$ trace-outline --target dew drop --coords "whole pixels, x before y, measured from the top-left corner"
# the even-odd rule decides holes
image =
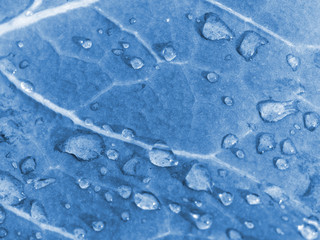
[[[166,46],[162,51],[162,55],[164,59],[168,62],[169,62],[175,59],[176,57],[176,53],[175,49],[171,46]]]
[[[139,158],[133,158],[129,160],[123,165],[122,170],[126,175],[130,175],[133,176],[137,175],[137,170],[139,165],[140,167],[140,162]]]
[[[201,201],[195,200],[194,203],[198,208],[202,207],[202,205],[203,205]]]
[[[100,173],[103,177],[104,176],[106,175],[108,171],[106,167],[101,167],[100,169]]]
[[[238,139],[236,135],[230,133],[230,134],[225,135],[222,140],[222,148],[227,149],[233,148],[238,142]]]
[[[92,227],[95,232],[99,232],[103,230],[105,225],[103,221],[96,221],[92,222]]]
[[[72,206],[68,203],[66,203],[65,206],[66,209],[70,209],[71,207]]]
[[[245,221],[244,223],[247,228],[249,229],[253,229],[254,228],[254,224],[250,221]]]
[[[207,80],[211,83],[215,83],[218,82],[219,78],[219,75],[215,72],[211,72],[206,75]]]
[[[136,70],[141,69],[144,65],[144,63],[141,58],[137,57],[135,57],[131,59],[130,62],[131,67]]]
[[[277,234],[282,235],[284,235],[284,233],[281,228],[277,228],[275,229],[277,233]]]
[[[156,166],[161,167],[170,167],[179,165],[177,159],[176,161],[174,155],[170,149],[166,146],[165,145],[161,146],[155,145],[149,152],[149,156],[150,162]]]
[[[102,127],[102,129],[109,133],[113,132],[113,129],[111,128],[112,127],[106,124],[105,123]]]
[[[296,101],[282,101],[264,100],[266,101],[262,101],[257,104],[257,108],[261,117],[263,121],[268,122],[277,122],[288,116],[297,112],[298,112],[297,103]]]
[[[201,230],[206,230],[210,228],[213,222],[213,216],[209,214],[206,214],[202,215],[198,218],[197,218],[195,222],[198,229]]]
[[[111,193],[110,192],[106,192],[104,195],[105,198],[107,202],[112,202],[113,201],[113,197]]]
[[[130,220],[130,215],[128,211],[125,211],[121,213],[121,219],[126,222]]]
[[[308,112],[303,115],[303,117],[304,125],[306,129],[312,132],[313,131],[318,127],[320,122],[320,118],[318,114],[314,112]]]
[[[222,100],[225,105],[229,106],[233,106],[234,105],[234,101],[233,98],[232,98],[228,96],[224,96],[226,97],[222,97]]]
[[[281,146],[281,150],[282,154],[287,155],[295,155],[297,152],[296,148],[294,144],[291,139],[287,138],[288,139],[283,140],[280,145]]]
[[[17,44],[17,45],[19,48],[23,48],[24,47],[24,43],[22,41],[18,41]]]
[[[193,15],[191,13],[187,13],[189,14],[186,14],[186,17],[190,20],[194,19],[193,18]]]
[[[205,18],[205,22],[203,26],[201,31],[202,35],[205,39],[213,41],[220,40],[231,40],[234,36],[230,28],[226,25],[224,21],[222,21],[218,15],[210,12],[211,13],[206,13],[204,17]]]
[[[181,206],[179,204],[175,203],[170,203],[169,206],[170,210],[174,213],[179,214],[181,211]]]
[[[240,159],[242,159],[246,156],[245,155],[244,151],[240,149],[236,149],[235,152],[236,157]]]
[[[124,199],[128,199],[130,197],[132,190],[130,186],[122,185],[118,187],[117,190],[118,194]]]
[[[86,234],[85,230],[80,228],[75,228],[73,232],[74,232],[75,240],[85,240],[86,236]]]
[[[228,206],[232,204],[233,200],[233,195],[231,193],[227,192],[222,192],[224,193],[221,193],[218,195],[222,204],[225,206]]]
[[[236,240],[241,240],[242,238],[241,234],[236,230],[234,229],[230,229],[227,231],[227,235],[229,239]]]
[[[203,190],[204,191],[211,190],[211,177],[209,172],[207,168],[204,166],[200,164],[196,163],[197,164],[194,164],[188,173],[185,178],[186,185],[191,189],[199,191]]]
[[[276,143],[274,139],[274,135],[270,133],[260,133],[257,137],[257,141],[256,148],[258,153],[261,154],[262,154],[268,151],[272,151],[276,147]]]
[[[296,71],[298,68],[300,64],[300,58],[293,56],[295,55],[290,54],[289,53],[286,57],[287,64],[291,67],[292,71]]]
[[[264,190],[265,193],[267,194],[271,197],[273,201],[278,202],[276,203],[281,204],[285,201],[289,199],[288,198],[284,192],[280,187],[273,185],[266,187]]]
[[[228,172],[224,169],[218,169],[218,174],[220,177],[225,178],[227,176]]]
[[[107,152],[107,155],[108,159],[115,161],[118,160],[119,156],[119,152],[117,150],[113,149],[109,149]]]
[[[81,46],[81,47],[85,49],[89,49],[91,48],[93,44],[91,40],[87,38],[79,37],[74,37],[72,38],[74,42]]]
[[[99,28],[98,30],[97,28],[97,31],[100,35],[103,34],[103,29]]]
[[[312,240],[317,239],[319,234],[318,235],[318,231],[315,226],[307,224],[301,224],[303,225],[299,225],[297,228],[303,238],[307,240]]]
[[[30,93],[34,91],[34,86],[31,82],[27,81],[22,81],[20,84],[20,85],[23,91],[24,90],[26,92]]]
[[[30,214],[32,218],[40,222],[47,222],[47,218],[45,210],[42,204],[37,201],[33,201],[31,205],[31,207]]]
[[[90,104],[90,109],[93,111],[97,111],[99,108],[99,103],[95,102]]]
[[[81,189],[85,189],[89,188],[90,184],[89,180],[85,178],[82,178],[78,180],[78,184]]]
[[[22,60],[19,64],[19,68],[22,69],[24,69],[28,67],[29,66],[29,62],[26,60]]]
[[[86,126],[93,126],[93,122],[92,119],[88,118],[87,119],[86,118],[84,122]]]
[[[134,196],[134,201],[137,207],[138,207],[143,210],[154,210],[159,209],[159,202],[156,197],[153,194],[145,192],[143,193],[136,193]]]
[[[123,138],[124,137],[126,139],[133,139],[135,136],[134,131],[131,129],[125,128],[127,129],[123,129],[121,134]]]
[[[252,60],[255,55],[257,54],[258,50],[258,48],[268,43],[268,40],[257,33],[253,31],[246,31],[241,35],[240,39],[240,43],[237,47],[237,52],[247,61],[248,61]]]
[[[36,167],[36,162],[34,158],[30,156],[29,156],[25,158],[20,161],[19,166],[20,170],[22,174],[28,174],[34,171]]]
[[[36,232],[35,236],[37,240],[38,239],[42,239],[42,233],[40,232]]]
[[[131,24],[135,24],[137,20],[133,17],[132,18],[131,17],[129,21],[130,23]]]
[[[249,194],[246,196],[246,200],[249,205],[259,205],[261,202],[260,197],[258,195],[254,194]]]
[[[94,189],[95,192],[99,192],[101,189],[101,187],[99,186],[95,186]]]
[[[285,159],[277,157],[278,158],[274,158],[274,164],[276,168],[283,171],[284,170],[288,169],[289,167],[288,161]]]
[[[122,46],[124,49],[128,49],[130,46],[130,44],[125,42],[123,44],[122,42]]]
[[[124,51],[121,49],[112,49],[112,53],[117,56],[118,56],[122,55]]]

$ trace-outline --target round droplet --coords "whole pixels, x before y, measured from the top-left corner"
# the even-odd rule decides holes
[[[124,138],[129,139],[133,139],[135,136],[134,131],[130,129],[126,129],[128,128],[124,129],[123,129],[121,134]]]
[[[94,189],[95,192],[99,192],[101,189],[101,187],[99,186],[95,186]]]
[[[130,23],[131,24],[135,24],[137,20],[133,17],[132,18],[131,17],[129,21]]]
[[[42,239],[42,233],[40,232],[36,232],[35,236],[37,240],[38,239]]]
[[[103,34],[103,29],[99,28],[98,30],[97,28],[97,32],[100,34]]]
[[[105,225],[103,221],[96,221],[92,222],[92,227],[94,231],[99,232],[103,230]]]
[[[26,60],[22,60],[19,64],[19,68],[22,69],[24,69],[28,67],[29,66],[29,62]]]
[[[127,199],[130,197],[132,190],[130,186],[122,185],[123,186],[119,186],[117,189],[118,193],[122,198]]]
[[[301,224],[303,225],[299,225],[297,228],[303,238],[307,240],[312,240],[317,239],[319,234],[318,231],[315,226],[307,224]]]
[[[25,158],[20,161],[19,167],[22,174],[28,174],[32,172],[36,169],[36,162],[34,158],[30,156],[29,156]]]
[[[100,173],[102,176],[106,175],[108,171],[106,167],[101,167],[100,169]]]
[[[119,158],[119,153],[118,151],[114,149],[111,149],[107,151],[107,155],[108,159],[115,161]]]
[[[130,215],[128,211],[125,211],[121,213],[121,219],[126,222],[130,220]]]
[[[107,202],[112,202],[113,201],[113,197],[111,193],[110,192],[106,192],[104,195],[105,198]]]
[[[286,159],[280,158],[275,158],[274,161],[275,167],[278,169],[283,171],[284,170],[288,169],[289,167],[288,161]]]
[[[220,200],[224,206],[228,206],[232,204],[233,200],[233,195],[231,193],[227,192],[222,192],[224,193],[221,193],[218,195],[220,199]]]
[[[17,44],[17,45],[19,48],[23,48],[24,47],[24,43],[22,41],[18,41]]]
[[[208,81],[212,83],[216,83],[219,79],[219,75],[215,72],[211,72],[207,74],[206,77]]]
[[[166,46],[162,51],[162,55],[164,59],[168,62],[169,62],[175,59],[176,57],[176,53],[175,49],[171,46]]]
[[[135,57],[131,59],[130,62],[131,67],[136,70],[141,69],[144,65],[144,64],[141,58],[137,57]]]
[[[244,154],[243,150],[239,149],[237,151],[236,149],[235,156],[236,154],[237,158],[242,159],[245,157],[245,152]]]
[[[320,118],[318,114],[314,112],[308,112],[303,115],[304,125],[306,129],[312,132],[313,131],[319,126],[320,122]]]
[[[194,19],[193,18],[193,15],[190,13],[189,13],[185,16],[190,20]]]
[[[222,98],[224,104],[228,106],[233,106],[234,105],[234,101],[231,97],[227,96]]]
[[[81,189],[85,189],[89,188],[90,184],[89,180],[85,178],[80,179],[78,180],[78,184]]]
[[[137,206],[138,207],[143,210],[154,210],[159,209],[159,202],[155,196],[153,194],[144,192],[145,193],[136,193],[134,196],[134,201]]]
[[[172,212],[177,214],[181,212],[181,206],[178,204],[174,203],[171,203],[170,202],[169,207]]]
[[[75,240],[85,240],[86,236],[86,233],[84,229],[80,228],[76,228],[75,230],[74,228],[74,232],[73,230],[74,234]]]
[[[253,229],[254,228],[254,224],[250,221],[245,221],[244,223],[247,228],[249,229]]]
[[[8,232],[6,228],[0,227],[0,238],[5,238],[8,234]]]
[[[27,81],[22,81],[20,84],[20,85],[23,91],[24,90],[25,92],[32,93],[30,92],[34,91],[34,86],[31,82]]]
[[[259,205],[261,202],[260,197],[258,195],[254,194],[248,194],[246,197],[247,203],[250,205]]]
[[[222,148],[228,149],[232,148],[238,143],[238,139],[236,135],[232,134],[228,134],[224,136],[222,140]]]
[[[241,234],[236,230],[234,229],[230,229],[227,231],[227,235],[229,239],[236,240],[241,240],[242,238]]]
[[[71,207],[72,206],[68,203],[67,203],[64,205],[66,209],[70,209]]]
[[[178,164],[178,162],[175,158],[171,150],[165,146],[158,146],[160,147],[154,146],[149,152],[149,156],[150,162],[156,166],[161,167],[168,167],[177,166]]]
[[[212,215],[208,214],[205,214],[203,215],[198,218],[197,218],[195,222],[198,229],[201,230],[206,230],[210,228],[213,222],[213,219]]]
[[[124,49],[128,49],[130,46],[130,44],[125,42],[123,44],[122,42],[122,46]]]
[[[95,102],[90,104],[90,109],[93,111],[97,111],[99,108],[99,103]]]

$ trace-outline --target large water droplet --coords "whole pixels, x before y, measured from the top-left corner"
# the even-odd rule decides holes
[[[120,196],[125,199],[129,198],[131,194],[132,190],[130,186],[122,185],[118,187],[117,190]]]
[[[45,210],[43,206],[40,202],[36,201],[33,201],[31,205],[31,207],[30,214],[32,218],[40,222],[47,222],[47,216]]]
[[[297,151],[295,146],[291,139],[287,138],[288,139],[283,140],[280,145],[281,146],[281,150],[282,154],[287,155],[295,155]]]
[[[200,164],[194,164],[190,170],[185,178],[186,185],[190,188],[194,190],[198,190],[198,191],[202,190],[207,191],[207,190],[211,190],[211,177],[209,172],[207,168],[204,166]]]
[[[176,53],[175,49],[171,46],[166,46],[162,51],[162,55],[165,60],[169,62],[175,59],[176,57]]]
[[[278,158],[274,158],[274,164],[276,168],[283,171],[284,170],[288,169],[289,167],[288,161],[285,159],[277,157]]]
[[[272,151],[276,147],[276,143],[274,137],[274,135],[270,133],[260,133],[257,137],[257,143],[256,148],[258,153],[261,154],[262,154],[268,151]]]
[[[313,131],[319,126],[320,122],[320,118],[318,114],[314,112],[308,112],[303,115],[303,117],[304,125],[307,130],[312,131]]]
[[[264,192],[268,194],[274,201],[280,204],[287,200],[288,200],[288,198],[284,192],[280,187],[272,185],[273,186],[269,186],[264,189]]]
[[[253,31],[246,31],[241,35],[240,39],[240,43],[237,47],[237,52],[247,61],[248,61],[252,60],[255,55],[257,54],[258,50],[258,48],[268,43],[268,40],[257,33]]]
[[[36,162],[34,158],[30,156],[29,156],[25,158],[20,161],[19,167],[22,174],[28,174],[34,171],[36,167]]]
[[[89,180],[85,178],[82,178],[78,180],[78,184],[81,189],[85,189],[89,188],[90,184]]]
[[[223,137],[222,142],[222,148],[228,149],[232,148],[238,143],[238,139],[236,135],[232,134],[227,134],[227,135]]]
[[[136,70],[141,69],[144,65],[144,63],[142,59],[138,57],[133,57],[135,58],[130,59],[130,64],[132,68]]]
[[[89,161],[98,158],[103,151],[104,149],[104,144],[102,139],[99,135],[93,134],[80,134],[78,135],[70,136],[65,142],[59,149],[64,152],[68,153],[75,156],[78,160]]]
[[[176,161],[174,155],[170,149],[167,146],[163,145],[155,145],[149,152],[149,158],[151,163],[159,167],[170,167],[179,165],[177,159]]]
[[[96,221],[92,222],[92,227],[94,231],[99,232],[103,230],[105,225],[103,221]]]
[[[181,206],[179,204],[175,203],[170,203],[169,206],[170,210],[174,213],[179,214],[181,211]]]
[[[259,205],[261,202],[260,197],[256,194],[248,194],[247,196],[246,194],[246,199],[248,204],[251,205]]]
[[[107,152],[107,155],[108,159],[115,161],[119,158],[119,152],[117,150],[113,149],[109,149]]]
[[[295,71],[298,69],[298,68],[300,64],[300,58],[298,57],[293,56],[295,55],[289,54],[286,56],[286,60],[288,64],[294,72]]]
[[[195,222],[198,229],[201,230],[206,230],[210,228],[213,222],[213,216],[209,214],[204,214],[197,218]]]
[[[155,210],[159,208],[159,202],[156,197],[152,194],[150,193],[144,192],[142,193],[136,193],[134,196],[134,201],[137,207],[138,207],[143,210]]]
[[[301,224],[303,225],[299,225],[297,228],[303,238],[307,240],[312,240],[317,239],[319,234],[318,231],[315,226],[307,224]]]
[[[6,172],[2,171],[0,171],[0,204],[9,205],[17,205],[18,203],[26,198],[23,192],[23,184],[17,179],[10,174]]]
[[[224,21],[222,21],[218,15],[210,12],[211,13],[206,13],[204,17],[205,18],[205,22],[201,31],[202,35],[205,39],[213,41],[218,40],[229,40],[233,38],[234,36],[230,28],[226,25]]]
[[[266,101],[262,101],[257,104],[257,108],[261,117],[263,121],[268,122],[276,122],[280,120],[281,120],[287,116],[295,113],[298,112],[297,103],[296,101],[282,101],[264,100]]]
[[[34,85],[29,81],[22,81],[20,84],[21,87],[23,91],[24,91],[28,93],[30,93],[34,91]]]
[[[232,204],[233,200],[233,195],[231,193],[227,192],[222,192],[224,193],[221,193],[218,195],[220,199],[220,200],[224,206],[228,206]]]

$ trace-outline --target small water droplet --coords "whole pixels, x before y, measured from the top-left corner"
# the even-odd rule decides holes
[[[260,197],[256,194],[248,194],[246,197],[247,203],[250,205],[259,205],[261,202]]]
[[[85,230],[80,228],[75,228],[73,232],[74,232],[75,240],[85,240],[86,236],[86,234]]]
[[[103,230],[105,225],[103,221],[96,221],[92,222],[92,227],[94,231],[99,232]]]
[[[103,126],[102,124],[102,129],[109,133],[112,133],[113,131],[113,129],[111,128],[112,127],[106,124],[104,124]]]
[[[320,118],[318,114],[314,112],[308,112],[303,115],[303,117],[304,125],[306,129],[312,132],[313,131],[319,126],[320,122]]]
[[[132,17],[132,19],[131,17],[129,21],[130,23],[131,24],[135,24],[137,20],[135,19],[137,18]]]
[[[100,169],[100,173],[102,176],[106,175],[108,171],[106,167],[101,167]]]
[[[224,193],[221,193],[218,195],[220,199],[220,200],[224,206],[228,206],[232,204],[233,200],[233,195],[231,193],[227,192],[222,192]]]
[[[289,217],[287,216],[282,216],[282,220],[284,221],[288,221],[289,219]]]
[[[233,98],[232,98],[228,96],[224,96],[226,97],[222,97],[222,100],[225,105],[229,106],[233,106],[234,105],[234,101]]]
[[[22,174],[28,174],[34,171],[36,167],[36,162],[34,158],[30,156],[29,156],[25,158],[20,161],[19,166],[20,170]]]
[[[254,224],[250,221],[245,221],[244,223],[247,228],[249,229],[253,229],[254,228]]]
[[[170,18],[167,18],[166,21],[168,24],[170,22]]]
[[[280,143],[281,149],[282,154],[287,155],[295,155],[297,151],[295,146],[291,139],[288,138],[284,140]]]
[[[97,28],[97,32],[100,34],[103,34],[103,29],[99,28],[98,30]]]
[[[147,177],[143,179],[143,183],[146,184],[148,184],[151,180],[151,178],[149,177]]]
[[[179,214],[181,211],[181,206],[179,204],[175,203],[170,203],[169,206],[170,210],[174,213]]]
[[[176,57],[176,53],[175,49],[171,46],[166,46],[162,51],[162,55],[164,59],[168,62],[169,62],[175,59]]]
[[[128,211],[125,211],[121,213],[121,219],[126,222],[130,220],[130,215]]]
[[[122,46],[124,49],[128,49],[130,46],[130,44],[126,42],[124,42],[123,41]]]
[[[191,13],[187,13],[189,14],[186,14],[186,17],[190,20],[194,19],[193,18],[193,15]]]
[[[22,41],[18,41],[17,44],[17,45],[19,48],[23,48],[24,47],[24,43]]]
[[[93,126],[93,122],[92,119],[88,118],[87,119],[86,118],[84,122],[85,124],[85,125],[89,126]]]
[[[289,167],[288,161],[285,159],[277,157],[278,158],[274,158],[274,164],[276,168],[283,171],[284,170],[288,169]]]
[[[156,166],[161,167],[168,167],[177,166],[178,164],[178,162],[175,158],[171,150],[166,146],[161,146],[155,145],[149,152],[149,158],[150,162]]]
[[[124,138],[129,139],[133,139],[135,136],[134,131],[130,129],[126,128],[127,129],[123,129],[121,134]]]
[[[227,149],[233,148],[238,142],[238,139],[236,135],[230,133],[230,134],[225,135],[222,140],[222,148]]]
[[[87,38],[79,37],[74,37],[72,38],[74,42],[81,46],[81,47],[85,49],[89,49],[91,48],[93,44],[91,40]]]
[[[213,216],[209,214],[204,214],[197,218],[195,222],[198,229],[201,230],[206,230],[210,228],[213,222]]]
[[[268,151],[272,151],[276,147],[276,143],[274,139],[274,135],[270,133],[259,133],[257,137],[257,143],[256,148],[258,153],[261,154],[262,154]]]
[[[192,167],[185,178],[186,184],[191,189],[200,191],[202,190],[204,191],[211,190],[211,177],[209,172],[207,168],[204,166],[200,164],[197,163],[192,166]]]
[[[207,80],[211,83],[215,83],[218,82],[219,78],[219,75],[215,72],[209,72],[206,76]]]
[[[203,205],[201,201],[195,200],[194,203],[198,208],[202,207],[202,205]]]
[[[202,35],[205,39],[213,41],[222,40],[231,40],[234,36],[234,35],[230,28],[226,25],[224,21],[222,21],[218,15],[211,12],[210,13],[206,13],[204,16],[205,22],[203,26],[201,31]]]
[[[72,206],[68,203],[67,203],[64,205],[66,209],[70,209],[71,207]]]
[[[104,195],[105,198],[107,202],[112,202],[113,201],[113,197],[111,193],[110,192],[106,192]]]
[[[89,188],[90,184],[89,180],[85,178],[82,178],[78,180],[78,184],[81,189],[85,189]]]
[[[25,12],[25,16],[27,16],[28,17],[33,15],[33,12],[29,10]]]
[[[24,69],[28,67],[29,66],[29,62],[26,60],[22,60],[19,64],[19,68],[22,69]]]
[[[99,186],[95,186],[94,189],[95,192],[99,192],[101,189],[101,187]]]
[[[236,240],[241,240],[242,238],[242,237],[239,231],[238,231],[234,229],[230,229],[228,230],[227,231],[227,235],[229,239]]]
[[[244,151],[240,149],[236,149],[235,154],[237,158],[242,159],[246,156],[245,155]]]
[[[42,239],[42,233],[40,232],[36,232],[35,236],[37,240],[38,239]]]
[[[307,224],[301,224],[303,225],[299,225],[297,228],[303,238],[307,240],[312,240],[317,239],[319,234],[318,231],[315,226]]]
[[[112,53],[117,56],[118,56],[122,55],[124,51],[121,49],[112,49]]]
[[[122,185],[118,187],[117,190],[118,193],[122,198],[127,199],[130,197],[132,190],[130,186]]]
[[[252,31],[246,31],[241,35],[240,39],[241,39],[236,49],[239,54],[247,61],[251,61],[256,54],[257,54],[258,50],[261,46],[266,45],[269,41],[256,32]]]
[[[145,193],[136,193],[134,196],[134,201],[137,207],[138,207],[143,210],[154,210],[159,209],[159,205],[160,205],[158,200],[157,199],[153,194],[144,192]]]
[[[107,151],[107,155],[108,159],[115,161],[118,160],[119,156],[119,152],[118,151],[114,149],[111,149]]]
[[[23,91],[24,90],[25,92],[32,93],[30,92],[34,91],[34,86],[31,82],[27,81],[22,81],[20,84],[20,85]]]
[[[131,67],[136,70],[141,69],[144,65],[144,63],[142,59],[138,57],[135,57],[131,59],[130,62]]]
[[[95,102],[90,104],[90,109],[93,111],[97,111],[99,108],[99,103]]]
[[[300,58],[298,57],[293,56],[295,55],[290,54],[289,53],[286,57],[287,64],[291,67],[292,71],[296,71],[298,68],[300,64]]]
[[[282,235],[284,235],[284,233],[281,228],[277,228],[275,229],[277,233],[277,234]]]

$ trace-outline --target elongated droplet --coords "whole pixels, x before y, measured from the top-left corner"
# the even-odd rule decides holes
[[[210,12],[211,13],[206,13],[204,17],[205,18],[205,22],[204,24],[201,32],[203,37],[208,40],[214,41],[221,40],[231,40],[234,36],[230,28],[226,25],[224,21],[222,21],[218,15]]]
[[[266,193],[271,197],[273,201],[278,202],[276,203],[280,204],[287,200],[288,198],[285,193],[280,187],[273,185],[265,188],[264,191]]]
[[[237,52],[247,61],[248,61],[252,60],[255,55],[257,54],[258,50],[258,48],[268,43],[268,40],[257,33],[253,31],[246,31],[241,35],[240,39],[240,43],[237,47]]]
[[[31,82],[27,81],[22,81],[20,84],[21,87],[23,91],[30,93],[34,91],[34,86]]]
[[[293,56],[295,55],[289,54],[286,56],[287,64],[291,67],[292,71],[296,71],[298,68],[300,64],[300,58]]]
[[[249,229],[253,229],[254,227],[254,226],[253,222],[249,221],[245,221],[244,223],[247,228]]]
[[[260,197],[258,195],[254,194],[248,194],[246,197],[247,203],[250,205],[259,205],[261,202]]]
[[[137,206],[138,207],[143,210],[154,210],[159,209],[160,204],[159,203],[159,202],[155,196],[153,194],[144,192],[145,193],[136,193],[134,196],[134,201]]]
[[[277,122],[288,116],[297,112],[298,112],[297,103],[296,101],[282,101],[265,100],[267,101],[262,101],[257,104],[257,108],[261,117],[263,121],[268,122]]]
[[[36,162],[34,158],[30,156],[27,157],[21,160],[19,165],[21,173],[24,174],[28,174],[34,171],[36,167]]]
[[[37,190],[41,189],[48,186],[49,185],[53,184],[56,180],[55,178],[47,178],[45,179],[39,179],[34,182],[34,188]]]

